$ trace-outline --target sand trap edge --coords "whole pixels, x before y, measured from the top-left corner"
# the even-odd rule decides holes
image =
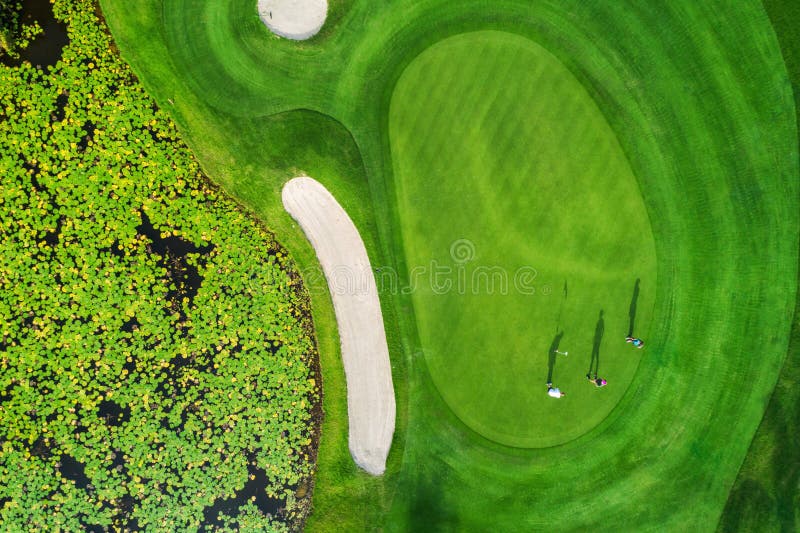
[[[327,16],[328,4],[327,0],[258,0],[257,7],[259,17],[269,30],[279,36],[292,40],[306,40],[317,34],[325,23]]]
[[[357,465],[372,475],[383,475],[395,427],[395,400],[388,349],[377,287],[365,247],[357,229],[342,207],[324,186],[312,178],[301,176],[288,181],[283,187],[282,198],[284,208],[298,223],[313,247],[325,275],[333,302],[341,344],[342,358],[346,377],[349,429],[349,446],[351,455]]]

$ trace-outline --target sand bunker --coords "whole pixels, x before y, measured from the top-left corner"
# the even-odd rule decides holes
[[[308,39],[319,32],[325,21],[328,7],[327,0],[258,0],[258,12],[261,19],[273,33],[286,38],[296,40],[303,40]]]
[[[383,474],[395,426],[395,402],[388,349],[376,283],[364,244],[356,228],[344,210],[328,190],[313,178],[299,177],[291,180],[284,186],[282,196],[285,209],[300,225],[314,248],[327,280],[333,302],[340,338],[342,356],[347,384],[350,452],[356,464],[372,475]]]

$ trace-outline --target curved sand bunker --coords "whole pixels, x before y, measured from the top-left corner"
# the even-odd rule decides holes
[[[325,21],[328,7],[327,0],[258,0],[258,12],[261,19],[272,32],[280,36],[294,40],[303,40],[308,39],[319,32]]]
[[[344,210],[324,186],[310,177],[297,177],[285,184],[282,193],[284,208],[300,225],[316,252],[329,286],[339,330],[343,363],[346,376],[349,426],[349,448],[355,463],[370,474],[379,475],[383,473],[395,426],[395,402],[389,356],[376,283],[364,244],[356,228]]]

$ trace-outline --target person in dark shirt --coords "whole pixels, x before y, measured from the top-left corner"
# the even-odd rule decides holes
[[[590,374],[586,374],[586,378],[597,387],[602,387],[607,385],[607,381],[605,379],[599,378],[596,374],[593,379]]]

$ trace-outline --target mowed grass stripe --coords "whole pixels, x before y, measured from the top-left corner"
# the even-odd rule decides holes
[[[800,295],[799,293],[787,357],[766,411],[733,487],[718,526],[717,531],[770,530],[795,530],[800,519],[797,514],[800,498],[800,453],[793,438],[797,434],[800,417],[800,393],[796,385],[800,379]],[[779,0],[768,0],[763,3],[774,27],[794,93],[796,123],[800,126],[800,45],[796,37],[796,29],[800,20],[800,4]]]

